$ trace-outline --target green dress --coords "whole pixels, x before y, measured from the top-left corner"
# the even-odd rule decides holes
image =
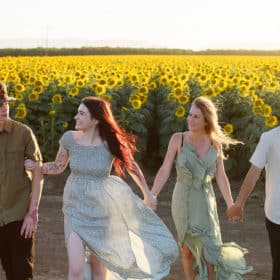
[[[202,280],[207,279],[207,268],[204,258],[215,266],[215,271],[216,279],[221,280],[229,280],[242,279],[242,275],[252,270],[252,267],[247,266],[244,257],[247,250],[239,246],[235,243],[224,243],[222,242],[215,195],[212,184],[212,179],[215,173],[217,161],[217,153],[213,146],[211,145],[205,157],[201,159],[198,157],[193,146],[185,141],[183,141],[182,146],[177,158],[176,164],[177,180],[172,198],[172,214],[177,232],[178,241],[180,245],[186,244],[193,254],[195,259],[195,270],[197,274],[196,279]],[[202,254],[203,250],[204,256]]]
[[[60,141],[60,145],[69,152],[71,173],[67,179],[63,196],[63,207],[66,245],[72,232],[76,233],[82,240],[89,254],[95,255],[107,268],[107,279],[114,280],[140,279],[151,280],[160,280],[169,274],[170,267],[178,255],[178,247],[176,241],[167,227],[154,211],[147,207],[144,203],[121,178],[111,175],[113,156],[105,144],[97,146],[84,146],[75,142],[72,131],[66,131]],[[89,265],[86,264],[85,279],[92,279]]]

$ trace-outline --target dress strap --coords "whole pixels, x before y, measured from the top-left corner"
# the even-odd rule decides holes
[[[183,146],[183,142],[184,138],[183,132],[182,131],[182,135],[181,148]]]

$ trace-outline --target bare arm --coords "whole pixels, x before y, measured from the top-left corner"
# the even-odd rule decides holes
[[[219,188],[222,194],[227,206],[227,208],[231,207],[233,203],[233,200],[230,187],[230,184],[224,168],[224,165],[222,156],[219,156],[218,159],[216,173],[216,181]]]
[[[54,162],[49,162],[43,163],[42,170],[43,174],[58,174],[63,172],[67,166],[67,165],[69,161],[69,155],[68,151],[61,146],[60,147],[57,153],[56,158]]]
[[[128,172],[142,192],[143,193],[144,201],[148,207],[149,207],[154,210],[156,210],[156,207],[157,203],[156,199],[152,194],[150,191],[150,189],[148,188],[146,180],[139,166],[133,158],[132,161],[134,167],[135,173],[128,171]]]
[[[43,178],[40,171],[41,163],[42,162],[37,162],[37,163],[33,170],[32,171],[32,189],[30,202],[28,211],[24,218],[23,224],[21,230],[21,235],[27,238],[32,236],[32,234],[36,229],[38,221],[38,210],[42,192],[43,186]]]
[[[252,165],[247,173],[247,174],[243,182],[236,200],[234,204],[228,211],[228,218],[232,220],[238,219],[242,221],[243,219],[243,209],[246,202],[249,196],[256,184],[260,176],[262,169],[259,168],[253,165]]]
[[[169,142],[168,148],[165,157],[164,161],[162,165],[158,171],[155,178],[152,189],[151,191],[153,195],[157,197],[167,181],[170,175],[175,158],[180,146],[181,146],[182,138],[182,134],[180,133],[176,133],[174,134],[173,134]]]
[[[242,184],[240,191],[238,195],[235,203],[237,206],[244,207],[245,203],[256,184],[260,176],[262,169],[259,168],[253,165],[252,165],[249,170]]]

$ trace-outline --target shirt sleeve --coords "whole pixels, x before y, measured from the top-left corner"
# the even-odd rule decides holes
[[[37,142],[37,140],[33,132],[30,128],[28,128],[26,134],[26,142],[25,153],[25,157],[34,161],[42,161],[42,157],[39,146]]]
[[[265,165],[267,162],[268,153],[269,149],[269,143],[268,138],[266,134],[262,134],[259,142],[257,145],[255,150],[251,158],[250,159],[251,164],[261,169],[263,169]]]
[[[66,131],[62,136],[59,141],[60,146],[69,151],[70,147],[71,141],[70,142],[72,135],[72,131]]]

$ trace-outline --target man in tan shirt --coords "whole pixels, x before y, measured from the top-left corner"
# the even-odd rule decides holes
[[[7,280],[28,280],[33,279],[34,249],[34,235],[38,221],[38,208],[42,191],[43,181],[38,164],[30,175],[25,171],[24,164],[24,159],[31,159],[40,163],[42,160],[40,151],[35,137],[31,129],[25,125],[9,118],[9,102],[16,99],[8,96],[6,85],[0,81],[0,257],[3,268],[6,274]]]

